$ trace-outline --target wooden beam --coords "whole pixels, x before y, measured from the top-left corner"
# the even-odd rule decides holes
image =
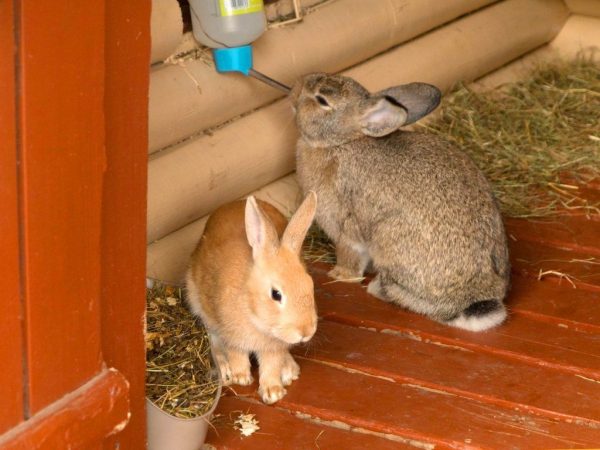
[[[16,128],[15,95],[15,65],[14,14],[13,1],[1,1],[0,6],[0,85],[0,130],[0,203],[2,210],[0,217],[0,264],[3,280],[3,305],[0,317],[0,328],[4,338],[0,340],[0,358],[3,366],[0,372],[0,396],[2,403],[0,410],[0,434],[23,420],[23,372],[22,363],[23,353],[22,332],[20,312],[19,239],[18,221]]]
[[[80,386],[102,369],[100,341],[100,253],[102,176],[106,165],[104,150],[104,2],[57,2],[53,0],[24,0],[19,3],[19,55],[20,171],[23,286],[25,302],[27,358],[29,389],[28,406],[32,415]]]
[[[105,46],[106,72],[105,76],[106,170],[104,177],[102,216],[102,349],[106,363],[124,373],[131,384],[131,421],[125,430],[105,443],[105,448],[137,449],[145,446],[145,346],[144,341],[146,213],[148,93],[150,50],[150,3],[146,0],[106,0],[106,35]]]
[[[129,419],[128,382],[117,370],[109,369],[102,372],[90,381],[43,410],[27,421],[0,437],[0,449],[5,450],[28,450],[34,448],[38,450],[51,450],[73,448],[94,448],[93,445],[101,443],[106,436],[119,432],[125,427]],[[136,448],[143,448],[142,444]]]

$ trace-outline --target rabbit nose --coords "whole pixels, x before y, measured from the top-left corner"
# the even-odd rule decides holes
[[[316,331],[316,325],[311,325],[306,327],[302,330],[301,337],[301,342],[306,342],[308,341],[312,338]]]

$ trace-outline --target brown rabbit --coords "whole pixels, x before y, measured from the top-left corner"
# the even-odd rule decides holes
[[[439,104],[440,92],[433,86],[422,83],[411,83],[372,94],[351,78],[315,73],[306,76],[294,86],[291,94],[300,135],[297,147],[297,171],[299,182],[304,191],[315,191],[320,198],[316,221],[336,244],[337,265],[329,274],[339,280],[360,278],[370,262],[378,274],[368,286],[368,292],[377,297],[398,304],[443,323],[473,331],[485,330],[502,322],[507,315],[503,302],[509,282],[509,265],[506,239],[501,216],[487,180],[466,154],[440,138],[423,132],[398,131],[399,127],[413,122],[432,111]]]
[[[276,208],[251,196],[247,200],[230,203],[219,208],[210,217],[198,245],[192,256],[186,279],[188,302],[193,312],[201,318],[209,333],[213,352],[224,384],[248,385],[252,383],[250,354],[255,353],[259,363],[259,394],[265,403],[274,403],[286,395],[285,387],[299,376],[300,368],[288,351],[291,345],[310,340],[316,331],[317,321],[313,283],[300,258],[301,246],[316,211],[316,194],[310,192],[289,223]]]

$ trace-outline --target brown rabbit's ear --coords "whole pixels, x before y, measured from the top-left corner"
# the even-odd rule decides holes
[[[377,95],[368,99],[363,108],[359,122],[362,132],[366,135],[376,137],[381,137],[389,134],[395,131],[406,122],[407,116],[407,111],[401,106],[396,104],[388,98]]]
[[[287,247],[296,253],[300,255],[302,244],[315,215],[317,204],[317,196],[314,191],[310,191],[296,212],[290,220],[290,221],[282,236],[281,245]]]
[[[245,226],[248,243],[252,247],[254,260],[268,252],[273,252],[278,244],[278,239],[277,232],[270,220],[261,210],[253,196],[249,196],[246,201],[245,214]]]
[[[382,97],[387,98],[405,109],[408,114],[406,121],[403,125],[407,125],[412,123],[432,112],[439,104],[441,99],[441,93],[439,89],[431,84],[415,82],[403,85],[395,86],[373,94],[374,97]]]

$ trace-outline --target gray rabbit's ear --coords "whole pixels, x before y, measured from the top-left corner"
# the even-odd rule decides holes
[[[407,111],[401,106],[385,97],[375,96],[370,98],[363,108],[359,122],[362,132],[366,135],[376,137],[381,137],[389,134],[395,131],[407,121]]]
[[[431,112],[439,105],[441,98],[441,93],[439,89],[431,84],[415,82],[403,85],[395,86],[373,94],[374,96],[387,98],[401,106],[407,111],[407,117],[406,122],[402,125],[407,125],[412,123],[427,115]]]

